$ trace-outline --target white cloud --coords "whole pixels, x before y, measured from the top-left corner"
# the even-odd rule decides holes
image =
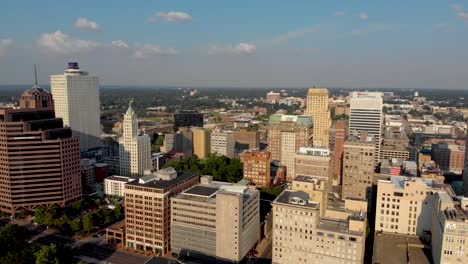
[[[95,22],[87,19],[88,18],[83,18],[81,17],[77,19],[74,25],[75,25],[75,29],[76,28],[83,31],[98,31],[100,30],[100,26]]]
[[[0,39],[0,56],[5,55],[10,48],[14,46],[13,45],[14,43],[12,38],[6,38],[4,39]]]
[[[340,17],[345,16],[345,12],[343,11],[338,11],[333,14],[335,17]]]
[[[176,49],[171,47],[169,48],[163,48],[159,46],[150,44],[137,44],[135,45],[135,49],[134,56],[137,58],[145,58],[150,56],[161,55],[176,55],[179,53]]]
[[[364,20],[368,20],[368,14],[365,12],[361,12],[359,15],[359,19]]]
[[[465,12],[463,7],[462,5],[453,3],[454,4],[450,4],[450,6],[453,10],[458,18],[459,18],[463,20],[468,21],[468,12]]]
[[[192,16],[189,14],[184,12],[176,11],[170,11],[168,12],[158,12],[148,19],[150,23],[151,22],[156,22],[159,20],[157,19],[162,19],[167,22],[174,23],[190,23],[192,20]]]
[[[302,37],[307,34],[319,32],[320,28],[319,26],[311,26],[313,27],[304,28],[292,31],[287,32],[269,41],[272,44],[278,44],[289,41],[289,40],[297,38]]]
[[[246,43],[238,43],[240,44],[226,46],[210,45],[209,50],[209,54],[235,54],[239,55],[244,54],[254,54],[256,51],[256,47],[254,44]]]
[[[125,42],[121,40],[115,40],[111,42],[111,44],[113,47],[122,48],[129,48],[129,45]]]
[[[38,41],[38,45],[44,50],[62,54],[78,53],[93,50],[93,49],[105,46],[103,43],[87,40],[75,39],[59,31],[51,33],[44,33]]]

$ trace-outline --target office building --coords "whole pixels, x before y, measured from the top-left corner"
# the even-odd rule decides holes
[[[349,135],[358,135],[363,132],[367,132],[368,135],[374,137],[375,143],[375,155],[374,153],[375,165],[380,161],[380,149],[382,132],[383,116],[382,107],[383,109],[383,94],[380,92],[351,92],[350,106]]]
[[[301,146],[309,146],[312,144],[313,136],[313,121],[311,116],[299,116],[275,114],[270,117],[268,129],[268,150],[271,154],[272,160],[279,160],[281,164],[287,167],[287,176],[289,182],[294,179],[294,156]]]
[[[455,173],[460,174],[463,172],[465,160],[465,145],[444,143],[439,143],[437,144],[432,144],[431,152],[432,160],[436,162],[440,167],[443,171]]]
[[[405,147],[398,145],[383,145],[385,146],[381,146],[380,155],[380,160],[388,160],[392,159],[407,160],[414,160],[414,158],[412,155],[412,149],[409,147]]]
[[[199,113],[195,111],[180,111],[182,112],[174,113],[174,131],[176,131],[181,127],[203,127],[204,120],[203,114]]]
[[[193,135],[193,133],[190,127],[179,127],[177,132],[175,132],[174,137],[174,150],[179,153],[183,153],[185,157],[189,157],[193,156],[194,152]]]
[[[242,129],[240,130],[235,130],[234,133],[235,143],[235,147],[236,151],[241,152],[244,150],[252,149],[256,149],[259,148],[260,138],[260,134],[258,131],[252,130]]]
[[[124,192],[125,184],[133,180],[134,180],[134,178],[123,176],[114,175],[104,179],[104,192],[106,196],[119,197],[124,197]]]
[[[375,147],[374,138],[366,136],[364,132],[360,138],[351,138],[347,140],[344,146],[342,190],[342,197],[346,199],[350,198],[353,199],[360,199],[364,200],[368,198],[368,193],[372,185],[375,167]]]
[[[329,97],[328,99],[329,94],[328,90],[324,88],[309,88],[307,96],[307,102],[306,104],[305,115],[313,116],[312,117],[314,123],[313,132],[313,147],[328,147],[330,139],[330,128],[331,124],[330,113],[328,103]]]
[[[243,170],[244,178],[259,186],[269,188],[273,182],[271,178],[271,154],[268,152],[263,152],[257,151],[251,150],[253,151],[246,151],[241,154],[240,157],[243,164]]]
[[[337,121],[331,130],[331,148],[333,151],[333,181],[340,185],[342,181],[341,177],[343,172],[342,168],[343,164],[343,159],[344,145],[347,138],[347,125],[346,121]]]
[[[366,213],[367,203],[363,202],[334,200],[332,196],[330,201],[326,198],[328,194],[328,184],[320,178],[298,176],[291,185],[291,189],[283,191],[273,202],[273,226],[272,263],[276,264],[307,263],[364,263],[364,258],[367,218]]]
[[[206,263],[217,263],[216,259],[224,262],[237,263],[244,259],[260,238],[259,191],[246,186],[221,182],[213,182],[211,176],[206,176],[201,179],[201,184],[191,188],[171,198],[171,249],[173,254],[180,255],[197,256],[201,259],[205,259]]]
[[[62,119],[55,116],[53,105],[52,95],[36,85],[22,94],[20,102],[20,108],[6,108],[0,109],[0,158],[0,188],[1,192],[0,199],[0,211],[13,215],[22,209],[30,211],[39,206],[47,206],[55,204],[63,206],[81,198],[82,194],[79,139],[73,136],[70,128],[64,126]]]
[[[80,70],[77,62],[70,62],[67,69],[63,75],[51,75],[51,92],[53,93],[56,116],[63,119],[64,125],[70,127],[74,136],[78,136],[80,140],[81,151],[85,151],[100,146],[101,142],[100,138],[101,134],[100,113],[99,84],[98,77],[93,76],[89,76],[88,72]]]
[[[300,147],[299,151],[295,154],[294,177],[295,178],[300,175],[303,176],[315,176],[321,178],[325,181],[332,181],[333,165],[333,159],[330,150],[325,148],[307,147]]]
[[[265,102],[271,104],[278,104],[281,99],[281,93],[271,91],[267,93],[266,97]]]
[[[464,196],[467,197],[468,197],[468,142],[467,145],[465,147],[465,159],[464,164],[463,179],[463,184]]]
[[[223,155],[229,158],[234,158],[235,156],[235,143],[234,132],[232,131],[223,131],[219,129],[216,129],[212,132],[211,137],[211,146],[210,146],[212,154]]]
[[[416,235],[421,237],[431,230],[432,222],[432,214],[434,197],[433,193],[443,190],[447,186],[434,180],[426,180],[421,178],[397,176],[393,176],[388,180],[379,180],[377,186],[377,197],[376,218],[375,230],[384,232],[408,235]]]
[[[210,147],[211,149],[211,133],[209,130],[202,128],[194,127],[192,128],[193,136],[193,145],[194,155],[201,159],[207,158],[210,154],[211,152]]]
[[[120,175],[128,176],[132,174],[137,174],[142,175],[147,170],[152,170],[151,149],[151,140],[147,134],[140,135],[138,127],[138,122],[136,114],[132,106],[132,102],[130,102],[127,111],[124,116],[123,127],[123,136],[119,139]]]
[[[174,140],[175,134],[171,133],[167,133],[164,135],[164,139],[163,146],[160,147],[161,152],[165,153],[172,152],[170,151],[174,150]]]
[[[124,194],[125,204],[125,229],[126,231],[125,236],[126,246],[141,251],[167,254],[171,249],[171,198],[175,195],[184,191],[198,183],[199,178],[197,173],[187,172],[176,172],[171,166],[140,178],[131,182],[125,184]]]
[[[466,245],[468,242],[468,238],[467,234],[468,230],[468,198],[464,197],[456,197],[452,190],[449,188],[445,191],[437,192],[435,195],[435,201],[433,205],[432,225],[431,232],[432,236],[431,243],[432,254],[434,263],[468,263],[468,249]]]

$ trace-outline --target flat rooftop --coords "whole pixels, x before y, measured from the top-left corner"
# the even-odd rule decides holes
[[[218,192],[219,188],[206,186],[198,185],[184,192],[186,194],[196,195],[206,197],[210,197],[217,192]]]
[[[316,202],[309,202],[308,199],[309,198],[308,194],[302,191],[298,191],[284,190],[273,202],[273,203],[280,204],[285,204],[293,206],[297,206],[305,208],[317,210],[320,208],[320,204]],[[299,198],[306,201],[306,204],[291,203],[291,198]]]
[[[131,182],[127,183],[127,185],[134,186],[138,186],[147,188],[164,189],[168,189],[178,184],[195,176],[198,176],[198,173],[192,172],[177,172],[177,177],[171,180],[161,180],[163,179],[158,180],[158,179],[144,183],[139,183],[139,178]]]
[[[323,217],[321,217],[319,222],[317,226],[317,230],[323,230],[333,232],[338,232],[344,234],[348,234],[353,235],[360,236],[364,233],[350,230],[349,227],[349,220],[334,219]]]
[[[214,204],[216,203],[216,194],[240,195],[243,197],[244,201],[248,199],[253,195],[256,190],[249,189],[248,186],[229,183],[214,181],[208,184],[199,184],[173,197],[176,199],[181,199],[202,202]]]
[[[124,176],[112,175],[114,176],[110,176],[104,179],[106,179],[111,180],[125,182],[129,182],[127,181],[132,180],[132,178]]]
[[[374,243],[373,258],[372,263],[377,264],[411,263],[412,264],[432,264],[432,257],[430,248],[424,245],[424,243],[416,236],[411,236],[394,234],[384,233],[376,233],[375,236]]]

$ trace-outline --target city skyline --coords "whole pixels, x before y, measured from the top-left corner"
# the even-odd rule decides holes
[[[48,76],[61,71],[65,61],[78,60],[90,71],[101,77],[104,85],[227,87],[306,87],[315,86],[361,88],[441,88],[462,89],[468,85],[468,76],[462,72],[468,65],[464,44],[468,38],[468,1],[442,1],[425,5],[418,1],[396,3],[363,1],[350,3],[339,1],[299,1],[289,5],[279,1],[268,1],[268,10],[265,1],[222,3],[211,1],[192,3],[177,1],[134,3],[117,1],[111,6],[84,0],[77,3],[57,3],[50,5],[28,1],[24,3],[5,3],[4,8],[11,11],[0,18],[0,22],[5,26],[0,32],[0,78],[3,84],[20,84],[33,82],[24,78],[24,69],[36,62],[39,66],[39,84],[48,84]],[[39,13],[41,17],[54,17],[54,19],[35,19]],[[25,28],[29,23],[36,26]],[[75,10],[71,16],[68,10]]]

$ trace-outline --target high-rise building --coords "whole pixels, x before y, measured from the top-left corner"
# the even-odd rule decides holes
[[[298,176],[313,176],[322,178],[325,181],[332,181],[333,165],[333,161],[330,150],[325,148],[305,147],[300,147],[299,151],[295,154],[294,177],[295,178]]]
[[[182,112],[175,113],[174,116],[174,130],[177,131],[179,127],[203,127],[204,120],[202,119],[204,118],[202,113],[199,113],[195,111],[180,111]]]
[[[431,152],[432,159],[439,165],[441,169],[447,172],[451,172],[459,174],[463,173],[465,158],[465,145],[454,144],[444,143],[440,143],[436,144],[432,144]]]
[[[126,176],[126,175],[137,174],[141,175],[144,174],[145,170],[152,170],[151,149],[151,140],[147,134],[140,135],[138,127],[138,122],[136,114],[132,106],[132,102],[130,102],[128,109],[124,116],[123,127],[123,135],[120,139],[119,144],[120,170],[120,174]]]
[[[125,236],[126,246],[135,249],[150,252],[166,254],[171,248],[171,198],[175,195],[184,191],[198,183],[199,178],[197,173],[189,172],[177,172],[171,167],[144,176],[131,182],[125,184],[124,194],[125,208]]]
[[[266,97],[265,102],[271,104],[278,104],[281,99],[281,93],[277,92],[276,92],[271,91],[267,93]]]
[[[100,113],[99,84],[98,77],[88,75],[88,72],[80,70],[77,62],[70,62],[67,69],[63,75],[51,75],[51,91],[53,95],[56,115],[58,118],[62,118],[64,125],[70,127],[74,136],[78,136],[80,140],[81,151],[85,151],[100,146],[101,142],[100,138],[101,134]]]
[[[229,158],[234,158],[235,156],[235,140],[233,131],[221,131],[220,129],[216,129],[212,132],[211,137],[211,153],[214,154],[223,155]]]
[[[456,197],[452,190],[449,188],[445,191],[440,191],[435,194],[435,200],[433,204],[432,224],[431,233],[431,246],[433,259],[433,263],[468,263],[468,249],[466,246],[468,238],[467,236],[468,224],[468,198],[464,197]]]
[[[64,127],[62,119],[55,116],[53,105],[52,95],[36,85],[21,95],[20,108],[10,109],[0,109],[0,188],[1,192],[0,199],[0,211],[11,214],[16,214],[20,209],[31,210],[38,206],[46,206],[56,204],[63,206],[81,198],[82,194],[79,137],[73,137],[70,128]]]
[[[341,120],[336,122],[334,126],[331,130],[332,139],[331,148],[333,151],[333,179],[337,184],[341,184],[342,179],[341,178],[343,172],[342,168],[343,164],[343,159],[344,145],[347,138],[347,125],[346,121]]]
[[[185,157],[189,157],[193,156],[194,152],[193,137],[193,133],[190,127],[179,127],[177,132],[174,135],[174,149],[176,152],[183,153]]]
[[[344,147],[342,189],[342,197],[346,199],[350,198],[353,199],[359,199],[366,200],[368,197],[369,191],[372,185],[375,168],[375,143],[373,138],[368,136],[364,132],[359,139],[353,137],[346,141]]]
[[[273,220],[272,229],[273,238],[272,245],[272,263],[277,264],[306,263],[364,263],[367,218],[366,213],[367,203],[349,200],[339,201],[328,195],[329,185],[322,178],[298,176],[291,185],[291,189],[283,191],[272,203]]]
[[[240,156],[241,160],[243,164],[243,170],[244,178],[252,182],[256,185],[268,188],[272,185],[271,172],[271,154],[268,152],[263,152],[251,150],[243,152]]]
[[[307,101],[306,105],[305,114],[306,115],[312,116],[314,124],[313,131],[313,147],[329,147],[330,129],[331,124],[330,113],[328,103],[329,97],[328,99],[329,94],[328,90],[324,88],[310,88],[307,95]]]
[[[468,198],[468,141],[467,144],[465,147],[465,159],[464,163],[463,180],[463,184],[464,196]]]
[[[431,230],[432,222],[432,216],[434,193],[444,189],[446,185],[440,183],[434,180],[427,180],[415,177],[391,176],[389,180],[379,180],[377,186],[377,201],[375,223],[375,230],[379,231],[409,235],[416,235],[422,237],[424,233]]]
[[[218,182],[213,182],[211,176],[204,176],[201,180],[201,184],[191,188],[171,198],[171,207],[171,249],[173,253],[180,255],[197,256],[201,259],[205,259],[206,263],[218,263],[216,259],[226,263],[239,263],[255,245],[260,238],[259,191],[240,185]]]
[[[374,137],[375,143],[375,153],[374,157],[376,165],[380,159],[380,149],[382,132],[383,116],[383,93],[379,92],[352,92],[350,102],[349,136],[354,135],[358,135],[363,132],[367,132],[368,135]]]
[[[313,119],[309,116],[299,116],[275,114],[270,117],[268,129],[268,150],[271,154],[272,160],[277,160],[281,162],[281,165],[287,166],[287,176],[289,182],[294,179],[294,156],[301,146],[309,146],[312,144],[313,136]]]
[[[199,159],[203,159],[207,157],[208,157],[211,152],[210,150],[211,144],[211,133],[209,130],[202,128],[193,127],[192,129],[193,135],[193,145],[194,155],[196,155]]]
[[[234,132],[235,142],[235,149],[240,152],[244,150],[252,149],[256,149],[259,148],[260,137],[260,133],[258,131],[252,130],[243,129],[239,130],[235,130]]]

